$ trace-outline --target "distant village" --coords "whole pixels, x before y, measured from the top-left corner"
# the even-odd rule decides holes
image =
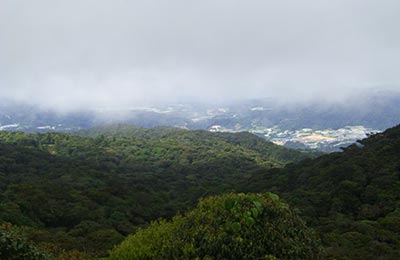
[[[370,133],[375,133],[380,131],[360,126],[348,126],[338,129],[315,130],[310,128],[306,128],[295,130],[283,130],[278,127],[267,128],[263,127],[254,127],[247,129],[240,129],[240,127],[235,127],[235,129],[229,129],[219,125],[213,125],[207,130],[214,132],[229,132],[248,131],[264,138],[276,144],[294,148],[307,149],[314,149],[328,152],[335,151],[339,151],[341,147],[345,147],[353,143],[366,137]]]

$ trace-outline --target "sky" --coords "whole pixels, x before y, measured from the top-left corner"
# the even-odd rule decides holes
[[[203,0],[199,1],[185,0],[34,0],[0,0],[0,98],[10,98],[60,108],[123,106],[132,106],[162,102],[214,102],[267,97],[288,102],[313,99],[332,100],[380,89],[400,90],[400,0]]]

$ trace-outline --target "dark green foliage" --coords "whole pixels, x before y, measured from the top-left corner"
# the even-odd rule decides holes
[[[22,229],[16,227],[9,224],[4,224],[0,226],[0,259],[9,260],[49,260],[53,258],[44,252],[32,243],[28,241]]]
[[[90,255],[106,255],[108,250],[130,233],[158,218],[170,219],[179,211],[190,209],[200,197],[234,191],[241,192],[261,192],[270,191],[280,195],[292,206],[296,207],[303,219],[320,234],[329,259],[400,259],[400,127],[396,127],[361,141],[359,145],[352,145],[340,153],[334,153],[288,165],[292,157],[294,162],[308,155],[279,148],[247,133],[231,134],[179,130],[168,128],[145,129],[120,126],[93,129],[81,132],[79,136],[53,133],[33,135],[0,131],[0,222],[7,221],[17,225],[33,227],[29,232],[29,238],[41,244],[57,247],[52,251],[78,250]],[[256,225],[256,219],[260,214],[256,205],[247,209],[241,221],[232,220],[229,226],[230,232],[239,233],[246,227]],[[167,234],[177,222],[160,223],[160,231],[155,224],[151,225],[157,234]],[[227,200],[222,207],[229,211],[236,206],[235,201]],[[148,235],[140,241],[155,239]]]
[[[321,248],[318,240],[314,233],[306,227],[302,220],[283,202],[274,194],[268,193],[264,195],[258,194],[229,194],[202,199],[196,208],[182,216],[176,216],[171,222],[161,221],[153,222],[148,228],[139,230],[135,235],[130,236],[120,245],[111,252],[110,260],[139,259],[239,259],[247,260],[254,259],[281,259],[294,260],[321,259]]]
[[[215,134],[202,131],[190,131],[168,128],[145,129],[125,126],[92,129],[82,132],[78,135],[51,133],[30,135],[18,132],[0,132],[0,221],[7,221],[17,225],[33,227],[31,238],[41,243],[53,243],[62,249],[69,250],[75,249],[93,255],[106,255],[108,250],[138,228],[159,217],[172,218],[178,210],[184,210],[193,206],[200,197],[210,194],[219,194],[239,189],[246,184],[249,176],[259,171],[264,171],[272,166],[279,167],[291,160],[273,152],[275,145],[248,134],[239,134],[240,144],[235,141],[235,134]],[[304,158],[305,154],[283,148],[279,151],[292,155],[294,161]]]
[[[277,169],[253,176],[248,189],[252,191],[272,190],[281,195],[291,204],[300,209],[304,219],[321,233],[323,241],[330,256],[336,259],[400,259],[400,131],[400,127],[396,127],[375,135],[347,148],[341,153],[334,153],[312,160],[307,160],[295,165],[290,165],[283,169]]]

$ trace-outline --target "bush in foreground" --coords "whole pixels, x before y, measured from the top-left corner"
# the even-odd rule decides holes
[[[306,227],[304,223],[277,195],[270,193],[264,194],[229,194],[201,199],[196,209],[185,214],[174,217],[172,221],[161,220],[154,222],[146,229],[141,229],[135,234],[130,236],[112,251],[109,260],[139,259],[143,260],[150,259],[244,259],[288,259],[292,260],[299,259],[321,259],[321,249],[319,241],[314,232]]]

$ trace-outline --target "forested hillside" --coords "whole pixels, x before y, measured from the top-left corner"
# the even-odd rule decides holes
[[[283,169],[274,169],[252,177],[248,189],[252,191],[272,191],[283,196],[289,204],[298,208],[309,224],[317,229],[321,235],[329,256],[335,259],[400,259],[400,125],[387,130],[383,133],[374,135],[347,148],[341,153],[333,153],[311,160],[306,160],[297,164],[289,165]]]
[[[245,186],[252,175],[266,170],[272,167],[281,167],[287,163],[307,158],[307,154],[280,147],[247,133],[233,134],[215,134],[203,131],[190,131],[167,128],[146,129],[124,126],[92,129],[76,135],[54,133],[38,134],[26,134],[19,132],[0,132],[0,221],[33,228],[27,231],[32,239],[50,249],[56,254],[61,254],[65,250],[76,250],[92,255],[104,255],[126,235],[134,232],[136,228],[160,217],[171,218],[178,211],[183,211],[194,206],[199,198],[209,195],[241,190]]]
[[[210,152],[219,152],[217,149],[232,153],[239,150],[239,154],[246,153],[257,158],[258,163],[262,159],[264,164],[270,164],[269,166],[279,167],[289,163],[300,161],[310,157],[310,153],[301,152],[274,144],[247,132],[233,133],[223,133],[219,132],[213,133],[201,130],[191,131],[180,129],[163,127],[155,128],[142,128],[124,125],[92,128],[78,132],[79,135],[91,137],[122,137],[124,142],[133,138],[135,140],[142,139],[146,146],[154,147],[160,147],[167,150],[169,155],[176,146],[184,145],[185,150],[180,150],[180,156],[186,152],[195,154],[197,157],[199,152],[203,152],[204,147],[207,151],[207,155],[202,154],[202,158],[210,156]],[[234,150],[226,150],[227,146],[234,147]],[[209,150],[210,146],[214,149]],[[190,143],[191,147],[187,147]],[[167,151],[163,150],[164,154]]]
[[[178,212],[184,213],[193,208],[199,198],[231,192],[272,192],[279,195],[311,228],[315,229],[321,238],[326,259],[400,259],[400,125],[358,142],[340,152],[302,160],[307,154],[279,147],[247,133],[230,134],[180,130],[168,128],[145,129],[123,126],[97,128],[80,132],[76,135],[51,133],[30,135],[16,132],[0,132],[0,221],[28,227],[24,229],[27,236],[48,252],[66,258],[68,254],[82,257],[105,256],[109,249],[124,240],[126,235],[135,233],[138,229],[161,217],[169,220]],[[161,222],[167,224],[159,228],[141,229],[133,239],[138,243],[145,243],[160,230],[167,230],[177,224],[185,222]],[[241,216],[242,225],[247,225],[249,219],[259,215],[251,208],[233,217]],[[132,250],[128,238],[119,248],[118,254],[126,255],[124,250]],[[196,212],[207,215],[207,210],[186,213],[196,219]],[[224,221],[219,213],[208,222]],[[198,231],[192,221],[189,230]],[[210,210],[220,212],[221,208],[213,206]]]

